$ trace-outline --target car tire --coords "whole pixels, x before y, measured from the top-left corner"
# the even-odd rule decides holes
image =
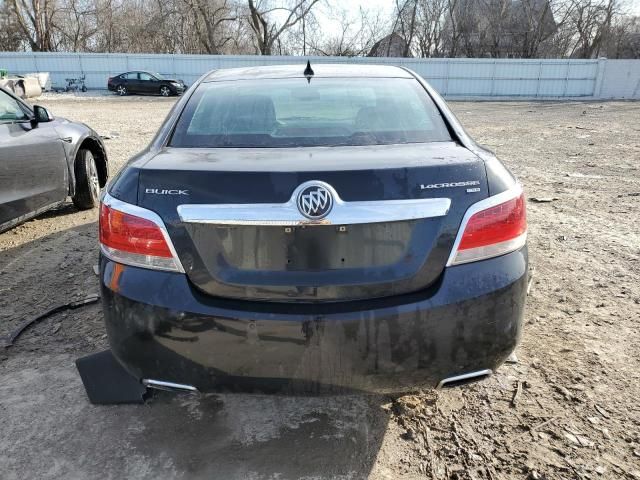
[[[160,95],[164,97],[168,97],[171,95],[171,91],[169,87],[165,85],[164,85],[160,87]]]
[[[93,208],[97,206],[99,202],[99,197],[100,189],[98,172],[96,162],[92,152],[86,149],[81,149],[76,157],[75,168],[76,183],[75,194],[72,198],[74,205],[81,210],[85,210]]]
[[[87,92],[87,88],[86,86],[82,86],[81,89],[82,92]]]
[[[128,93],[125,85],[118,85],[116,88],[116,93],[121,96],[125,96]]]

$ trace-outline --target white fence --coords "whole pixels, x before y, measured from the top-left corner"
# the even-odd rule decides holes
[[[0,52],[0,69],[4,68],[15,74],[49,72],[55,89],[64,87],[66,79],[86,74],[86,86],[91,89],[105,89],[107,77],[133,70],[144,70],[158,72],[168,77],[182,79],[188,84],[193,83],[201,74],[214,69],[279,64],[299,63],[302,69],[308,58],[314,63],[363,63],[396,65],[408,67],[421,75],[446,97],[452,99],[487,99],[498,98],[521,99],[640,99],[640,60],[583,60],[457,59],[416,59],[394,58],[253,56],[121,54],[25,53]]]

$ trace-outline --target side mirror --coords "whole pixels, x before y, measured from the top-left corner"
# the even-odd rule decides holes
[[[36,124],[41,123],[53,121],[53,117],[46,108],[38,105],[33,106],[34,113],[34,117],[32,123]]]

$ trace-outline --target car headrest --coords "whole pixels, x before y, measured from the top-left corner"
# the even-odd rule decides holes
[[[395,102],[382,99],[378,99],[375,106],[362,107],[358,112],[355,119],[355,127],[357,131],[376,131],[385,130],[387,125],[389,125],[392,120],[397,118],[399,113]]]
[[[245,95],[233,98],[232,107],[226,113],[224,121],[224,126],[229,133],[242,133],[265,134],[271,133],[276,123],[275,107],[271,98],[263,95]]]

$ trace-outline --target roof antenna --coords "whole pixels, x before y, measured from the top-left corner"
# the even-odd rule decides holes
[[[304,73],[305,78],[307,78],[308,82],[309,83],[314,74],[314,72],[312,68],[311,67],[310,62],[308,59],[307,65],[305,69],[303,75]]]

